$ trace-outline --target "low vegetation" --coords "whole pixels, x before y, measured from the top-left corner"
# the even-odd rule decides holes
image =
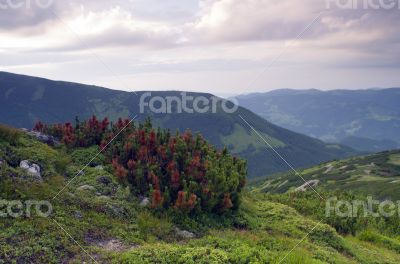
[[[0,263],[125,263],[356,263],[400,263],[398,232],[394,222],[362,227],[361,222],[354,231],[346,229],[351,223],[342,223],[340,219],[333,219],[319,223],[322,215],[319,199],[307,192],[294,197],[288,194],[266,194],[263,188],[243,188],[243,178],[244,162],[231,156],[227,151],[217,151],[201,138],[188,133],[175,135],[166,140],[167,131],[153,129],[149,123],[131,125],[127,133],[121,133],[107,149],[90,162],[83,172],[78,173],[102,148],[103,139],[118,130],[118,124],[111,125],[100,138],[80,136],[87,141],[80,145],[79,140],[64,141],[65,134],[52,134],[60,138],[65,144],[50,147],[23,133],[13,142],[0,136],[0,200],[50,200],[54,210],[48,218],[38,217],[0,218]],[[43,181],[33,181],[25,178],[27,172],[18,167],[22,159],[40,165]],[[192,210],[176,205],[181,191],[196,195],[196,202]],[[179,188],[175,189],[167,164],[176,161],[179,174]],[[214,204],[204,199],[203,190],[192,186],[189,181],[194,181],[201,188],[207,187],[218,199]],[[135,168],[142,168],[147,174],[133,173],[128,164],[131,159],[135,162]],[[157,204],[153,194],[156,189],[163,192],[162,204]],[[142,190],[135,180],[137,175],[146,175]],[[169,187],[171,199],[169,205],[165,206],[165,187]],[[148,155],[140,157],[135,155],[144,146],[149,149]],[[164,174],[148,165],[152,162],[164,171]],[[161,148],[166,146],[166,159],[163,160]],[[158,187],[153,177],[146,177],[152,173],[158,178]],[[170,146],[171,142],[175,143],[173,155]],[[79,122],[80,127],[85,127],[88,122]],[[142,204],[146,197],[150,198],[148,204]],[[240,199],[234,200],[235,192]],[[133,143],[128,149],[127,142]],[[207,183],[197,179],[207,179]],[[152,130],[155,135],[153,142]]]

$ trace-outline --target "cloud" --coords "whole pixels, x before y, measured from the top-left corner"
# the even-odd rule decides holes
[[[67,40],[60,46],[45,48],[48,51],[70,51],[90,48],[91,49],[106,47],[141,46],[144,47],[166,47],[177,44],[179,41],[180,29],[157,22],[151,22],[138,20],[133,17],[131,13],[124,10],[119,7],[115,7],[109,10],[98,12],[86,12],[83,10],[72,19],[67,20],[62,23],[66,30],[75,37]]]
[[[0,50],[4,67],[33,70],[36,75],[45,63],[47,74],[58,72],[59,79],[67,79],[71,76],[83,76],[89,80],[107,75],[107,71],[95,56],[99,57],[116,72],[134,78],[140,76],[143,84],[149,83],[144,79],[151,76],[152,87],[161,86],[167,81],[172,81],[190,73],[191,78],[185,77],[185,85],[192,87],[203,86],[199,80],[203,78],[211,83],[220,76],[229,79],[229,73],[234,72],[234,81],[227,83],[221,81],[221,85],[243,88],[254,75],[269,63],[323,11],[319,20],[270,68],[271,72],[290,72],[294,80],[278,79],[279,75],[267,75],[263,84],[269,87],[281,83],[293,87],[297,80],[303,84],[317,82],[314,72],[319,66],[325,77],[319,84],[334,86],[339,77],[329,78],[329,73],[338,73],[345,78],[359,70],[367,70],[369,79],[360,77],[358,81],[363,84],[380,79],[371,75],[373,68],[393,70],[400,67],[400,28],[396,26],[400,24],[399,10],[359,10],[327,9],[324,0],[118,0],[80,0],[56,1],[47,9],[36,8],[0,11]],[[391,81],[397,79],[391,72],[380,75]],[[191,79],[199,82],[192,86],[188,83]],[[339,69],[349,69],[349,73],[342,73]],[[296,74],[300,69],[303,75]],[[216,76],[207,79],[212,73]]]
[[[320,12],[324,10],[321,1],[287,0],[282,0],[278,1],[272,0],[219,0],[211,1],[202,1],[202,15],[194,26],[199,35],[207,37],[209,41],[244,41],[267,40],[275,40],[292,38],[299,34]],[[318,32],[314,26],[308,36],[313,35],[313,32]]]
[[[19,1],[7,1],[11,3],[19,3],[24,5],[17,8],[13,8],[7,4],[2,0],[0,2],[0,30],[16,30],[24,28],[34,28],[46,22],[51,21],[56,19],[53,13],[56,8],[53,4],[47,8],[43,8],[33,3],[29,6],[26,5],[27,2]]]

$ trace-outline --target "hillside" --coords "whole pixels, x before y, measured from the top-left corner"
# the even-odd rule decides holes
[[[299,172],[306,181],[315,180],[319,181],[318,187],[330,191],[338,190],[355,192],[365,196],[370,195],[380,199],[389,199],[396,200],[400,199],[400,150],[393,150],[370,155],[325,163]],[[298,176],[291,173],[276,175],[275,178],[264,181],[260,180],[257,184],[256,188],[263,192],[276,193],[282,193],[295,190],[298,187],[304,184],[304,181]]]
[[[380,235],[387,243],[367,239],[366,235],[355,236],[340,234],[327,224],[319,224],[311,217],[302,215],[290,206],[268,200],[261,192],[242,193],[240,208],[230,213],[218,214],[201,212],[183,213],[173,210],[161,210],[145,204],[143,197],[137,196],[135,188],[130,188],[112,173],[112,166],[107,161],[106,153],[99,156],[81,173],[77,173],[97,149],[59,145],[52,148],[21,132],[4,126],[0,126],[0,190],[1,198],[8,201],[49,201],[53,209],[47,217],[38,217],[36,209],[32,209],[30,217],[25,214],[19,217],[3,217],[0,223],[0,263],[194,263],[215,264],[230,263],[234,264],[251,263],[309,263],[313,264],[332,263],[400,263],[399,249],[400,241]],[[40,177],[19,166],[24,159],[34,168],[40,168]],[[68,184],[67,188],[54,199],[52,198]]]
[[[39,120],[49,124],[58,123],[74,120],[77,115],[83,120],[95,114],[100,118],[107,116],[114,121],[118,117],[132,117],[136,115],[138,120],[144,120],[147,116],[151,116],[154,123],[165,128],[170,128],[173,132],[177,129],[184,131],[189,128],[194,133],[200,132],[206,139],[219,148],[226,146],[234,153],[247,160],[250,178],[264,176],[278,172],[286,171],[288,168],[285,164],[274,152],[267,148],[265,144],[246,124],[240,116],[244,118],[283,156],[296,168],[315,165],[325,161],[346,157],[355,154],[352,149],[336,144],[327,144],[313,138],[289,131],[270,123],[244,108],[240,107],[237,112],[230,114],[223,112],[219,106],[217,113],[192,114],[188,113],[154,114],[148,111],[144,114],[140,114],[140,97],[144,92],[130,93],[74,83],[52,81],[44,79],[7,73],[0,73],[0,122],[17,127],[32,128],[35,122]],[[180,96],[180,92],[153,92],[152,96]],[[203,96],[210,98],[211,94],[203,94],[187,93],[191,96]]]
[[[317,90],[277,90],[265,93],[249,94],[238,98],[240,105],[249,109],[275,124],[285,128],[330,142],[342,143],[360,151],[368,151],[375,152],[400,148],[400,103],[400,87],[391,89],[349,90],[321,91]]]

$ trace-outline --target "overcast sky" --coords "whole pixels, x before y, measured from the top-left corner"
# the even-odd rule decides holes
[[[210,92],[221,95],[245,93],[283,88],[353,89],[379,87],[400,87],[400,8],[368,8],[342,9],[331,0],[329,9],[325,0],[118,0],[55,0],[47,9],[35,3],[45,3],[50,0],[31,0],[31,6],[11,7],[6,2],[17,3],[26,0],[0,0],[0,70],[55,79],[99,85],[115,89],[132,90],[181,90]]]

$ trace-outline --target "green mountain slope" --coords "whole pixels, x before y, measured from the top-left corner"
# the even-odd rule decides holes
[[[400,87],[390,89],[350,90],[323,91],[315,90],[278,90],[270,92],[245,95],[238,98],[240,105],[249,109],[275,124],[297,132],[318,138],[325,141],[342,143],[362,151],[378,151],[394,149],[400,147],[400,132]]]
[[[161,212],[139,204],[141,199],[137,196],[109,172],[109,165],[100,157],[82,173],[75,177],[77,171],[81,169],[83,160],[93,151],[89,149],[75,149],[67,150],[64,146],[50,147],[9,128],[0,127],[0,200],[15,201],[50,201],[53,209],[49,217],[38,217],[34,208],[30,217],[2,217],[0,223],[0,263],[196,263],[220,264],[227,263],[237,264],[248,263],[287,263],[291,264],[304,263],[318,264],[327,263],[400,263],[399,247],[400,241],[380,236],[391,243],[382,244],[378,241],[369,241],[365,238],[341,235],[327,224],[319,224],[311,217],[306,217],[291,207],[280,203],[269,201],[260,193],[245,193],[242,199],[242,204],[236,213],[229,215],[191,215],[177,214],[173,211]],[[19,162],[26,159],[40,166],[43,181],[32,180],[24,169],[18,167]],[[51,198],[69,182],[68,187],[55,199]],[[189,237],[183,230],[193,233],[194,237]],[[2,203],[0,209],[2,213],[4,208]],[[93,167],[100,164],[104,167]]]
[[[62,82],[57,82],[39,78],[17,75],[9,73],[0,73],[0,122],[18,127],[32,128],[34,123],[39,120],[49,123],[60,123],[72,120],[78,115],[83,120],[95,114],[99,117],[107,116],[114,120],[118,117],[132,117],[137,114],[139,120],[144,120],[147,116],[151,116],[154,123],[174,131],[190,129],[194,132],[200,132],[213,144],[218,147],[228,146],[234,154],[238,155],[248,160],[249,177],[256,177],[265,176],[275,172],[286,171],[289,167],[270,149],[266,148],[265,144],[245,123],[240,116],[244,118],[269,141],[272,146],[296,168],[309,166],[333,159],[346,157],[355,153],[352,149],[336,144],[327,144],[313,138],[289,131],[268,122],[244,108],[240,107],[237,112],[230,114],[226,113],[219,107],[217,113],[191,114],[187,113],[159,114],[150,113],[140,114],[139,101],[143,92],[130,93],[74,83]],[[153,92],[152,96],[180,96],[180,92]],[[203,94],[187,93],[191,96],[203,96],[210,98],[211,94]]]
[[[389,199],[396,200],[400,199],[400,150],[388,151],[366,156],[325,163],[299,172],[306,181],[313,180],[319,180],[319,187],[331,191],[338,190],[355,192],[365,196],[370,195],[380,199]],[[277,193],[282,193],[294,190],[305,183],[299,176],[289,173],[278,175],[276,178],[258,182],[256,188],[264,192]]]

